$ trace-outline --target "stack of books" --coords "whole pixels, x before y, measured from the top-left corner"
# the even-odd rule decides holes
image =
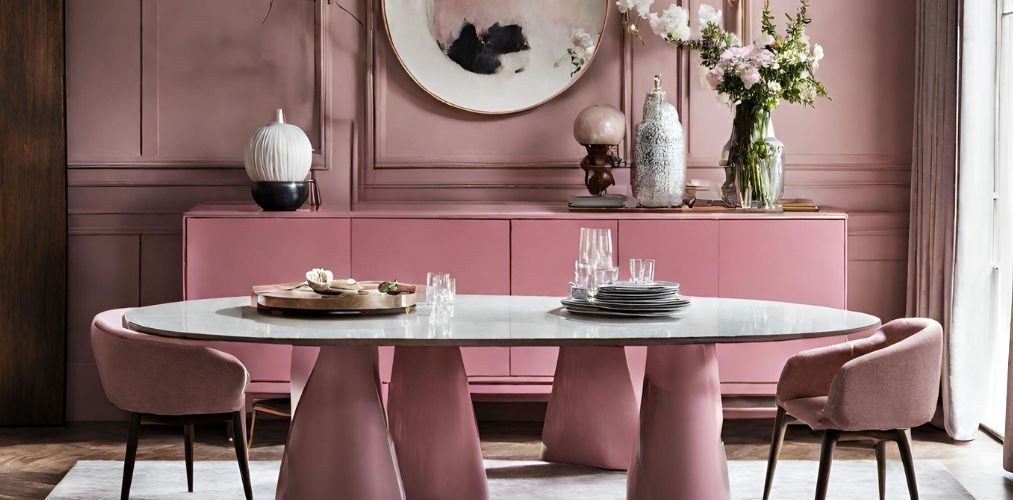
[[[780,202],[783,208],[784,212],[819,212],[819,207],[810,199],[805,199],[799,198],[797,199],[782,199]]]

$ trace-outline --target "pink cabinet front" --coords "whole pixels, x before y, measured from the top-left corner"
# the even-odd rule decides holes
[[[621,220],[619,224],[619,260],[623,278],[628,277],[628,261],[632,258],[655,259],[655,279],[678,282],[682,294],[693,296],[718,296],[719,271],[718,220]],[[646,363],[646,347],[633,346],[626,349],[629,366],[635,385],[639,388],[642,381]]]
[[[581,227],[611,229],[614,249],[618,244],[618,224],[613,220],[513,220],[511,228],[511,287],[513,295],[564,296],[569,293],[568,285],[574,275],[574,263],[577,258]],[[510,352],[510,374],[514,376],[550,376],[554,374],[558,347],[511,347]]]
[[[457,294],[510,294],[510,220],[441,219],[353,219],[352,224],[352,274],[358,280],[384,280],[397,279],[403,282],[425,284],[427,272],[449,272],[455,277]],[[466,371],[470,375],[507,376],[510,370],[510,348],[462,348]],[[388,381],[391,349],[382,349],[381,374]]]
[[[719,257],[718,220],[624,220],[619,222],[619,261],[623,276],[628,277],[628,261],[632,258],[655,259],[655,279],[678,282],[682,294],[693,296],[719,296]]]
[[[185,219],[185,256],[184,295],[186,299],[250,295],[252,285],[299,281],[307,270],[316,267],[330,268],[338,276],[347,276],[350,271],[350,224],[348,219],[334,218],[299,219],[291,218],[190,218]],[[238,357],[247,366],[253,381],[289,381],[291,347],[256,344],[224,343],[215,343],[215,347]]]
[[[727,297],[774,300],[839,308],[846,308],[846,221],[842,219],[768,219],[764,220],[720,220],[720,296]],[[844,336],[821,339],[717,346],[722,383],[775,383],[787,358],[802,350],[845,341]]]

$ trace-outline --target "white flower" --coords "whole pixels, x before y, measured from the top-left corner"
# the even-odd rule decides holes
[[[651,28],[654,33],[671,42],[679,42],[688,40],[691,35],[688,12],[680,6],[672,4],[660,14],[652,13],[648,14],[648,20]]]
[[[754,44],[755,46],[760,47],[767,47],[773,45],[775,42],[775,38],[771,35],[766,33],[762,33],[757,39]]]
[[[706,3],[700,5],[698,12],[698,17],[701,30],[709,24],[714,24],[720,27],[722,22],[722,11]]]
[[[634,10],[636,11],[640,18],[647,18],[650,8],[654,1],[655,0],[617,0],[616,4],[619,12],[624,14]]]
[[[824,51],[823,47],[819,44],[815,44],[812,53],[812,64],[814,69],[818,68],[821,60],[824,58]]]
[[[710,90],[714,90],[710,83],[708,76],[710,70],[705,66],[701,65],[698,69],[699,83],[701,87]]]
[[[803,33],[800,38],[801,43],[808,47],[810,44],[810,39],[808,35],[809,34]]]
[[[595,42],[591,35],[581,29],[574,29],[571,34],[571,42],[574,48],[583,48],[594,47]]]
[[[749,90],[753,85],[760,81],[761,76],[757,68],[751,66],[741,73],[740,77],[744,87]]]
[[[771,94],[778,94],[781,92],[782,88],[778,82],[772,80],[767,82],[767,88]]]
[[[580,70],[593,55],[596,49],[595,40],[591,35],[581,29],[576,29],[571,32],[571,48],[567,50],[571,57],[571,63],[575,67],[573,74]]]

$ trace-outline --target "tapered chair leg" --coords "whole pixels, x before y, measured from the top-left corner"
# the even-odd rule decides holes
[[[254,431],[256,419],[258,412],[255,407],[252,411],[250,425],[247,434],[248,434],[247,441],[247,447],[252,449]]]
[[[141,418],[141,414],[131,414],[127,444],[124,462],[124,470],[121,489],[121,500],[127,500],[129,497],[139,437]]]
[[[907,433],[901,429],[896,430],[898,447],[904,468],[908,487],[911,500],[918,500],[919,498],[912,451],[911,446]]]
[[[875,450],[876,454],[878,479],[879,500],[885,500],[886,482],[886,440],[881,440],[877,442]]]
[[[787,418],[785,409],[778,407],[776,413],[772,435],[763,494],[763,500],[768,500],[771,492],[773,479],[780,452],[782,448],[787,426]]]
[[[231,427],[235,432],[233,441],[242,479],[245,496],[246,500],[252,500],[253,498],[249,467],[248,453],[245,436],[243,436],[243,420],[242,412],[235,412],[232,414]]]
[[[827,491],[833,455],[840,433],[835,430],[826,430],[824,434],[821,451],[819,470],[815,498],[817,500],[825,500]]]
[[[188,492],[193,492],[193,453],[194,431],[194,424],[190,423],[184,425],[184,450]]]

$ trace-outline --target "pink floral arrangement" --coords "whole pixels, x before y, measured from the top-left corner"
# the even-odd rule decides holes
[[[778,33],[769,9],[769,1],[764,4],[761,34],[752,44],[743,45],[736,35],[722,29],[722,12],[707,3],[699,6],[698,17],[700,29],[699,37],[694,38],[689,25],[689,14],[682,6],[672,5],[659,13],[649,11],[654,0],[617,0],[617,6],[627,30],[639,37],[640,33],[636,22],[630,22],[631,13],[646,20],[654,33],[672,44],[699,52],[701,59],[701,81],[704,86],[717,92],[720,100],[733,105],[748,103],[771,110],[783,100],[812,107],[816,96],[830,98],[825,88],[815,77],[814,73],[824,56],[823,48],[818,44],[812,44],[804,29],[811,21],[807,16],[809,0],[801,0],[796,13],[790,16],[784,33]]]
[[[739,193],[737,206],[753,206],[753,200],[759,200],[758,205],[767,208],[776,206],[780,191],[770,172],[771,166],[776,164],[767,137],[770,126],[770,113],[783,101],[811,107],[817,97],[830,98],[826,88],[814,75],[824,56],[824,48],[811,42],[805,27],[812,22],[807,13],[810,0],[800,0],[795,15],[788,15],[784,33],[779,33],[769,9],[769,0],[765,0],[761,20],[761,34],[753,43],[743,44],[736,35],[723,29],[721,11],[708,4],[702,4],[698,10],[699,36],[695,38],[689,26],[689,13],[681,6],[671,5],[659,13],[649,11],[654,0],[616,0],[625,30],[640,39],[639,20],[646,20],[654,33],[677,47],[698,51],[700,58],[700,81],[703,86],[716,92],[719,100],[735,108],[732,137],[726,160],[726,185],[734,182]],[[640,19],[631,21],[635,14]]]

